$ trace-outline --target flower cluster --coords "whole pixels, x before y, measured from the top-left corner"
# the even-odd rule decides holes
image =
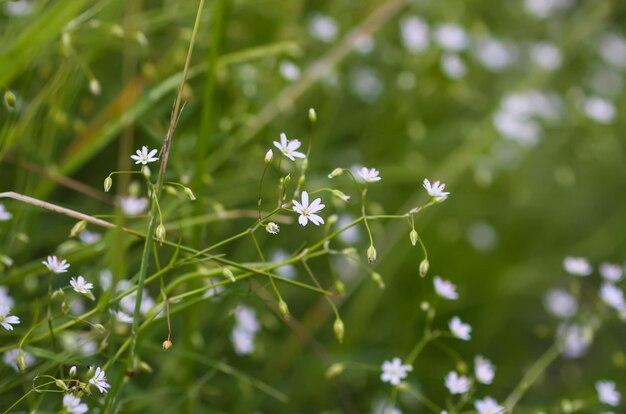
[[[256,317],[256,312],[251,308],[244,306],[238,306],[235,311],[236,325],[231,334],[231,338],[235,351],[239,355],[247,355],[254,352],[254,342],[256,334],[260,329],[260,325]]]

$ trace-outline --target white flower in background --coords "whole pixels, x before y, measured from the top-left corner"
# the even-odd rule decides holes
[[[85,306],[84,302],[81,297],[76,297],[72,302],[70,306],[71,308],[71,313],[75,315],[80,315],[84,313],[85,311]]]
[[[46,261],[41,262],[51,271],[56,274],[67,272],[67,270],[70,266],[66,260],[61,260],[61,258],[54,256],[48,256]]]
[[[589,262],[585,258],[581,257],[577,257],[567,256],[564,260],[563,265],[565,270],[569,273],[573,275],[582,276],[586,276],[590,275],[593,271],[593,269]]]
[[[3,362],[8,366],[12,367],[15,371],[20,372],[20,369],[18,365],[18,359],[21,355],[22,360],[26,368],[32,366],[35,362],[35,357],[29,353],[22,350],[15,349],[7,351],[3,355]]]
[[[374,402],[371,413],[374,414],[403,414],[397,407],[393,406],[391,402],[387,400],[383,399],[379,399]]]
[[[444,24],[439,26],[434,30],[433,37],[436,43],[443,49],[454,52],[458,52],[466,48],[469,42],[469,38],[463,28],[454,24]]]
[[[402,43],[407,50],[412,53],[417,53],[426,49],[429,45],[429,27],[424,21],[414,16],[404,18],[400,22],[400,28]]]
[[[0,286],[0,306],[6,306],[10,308],[12,308],[15,306],[15,302],[13,298],[9,295],[8,290],[8,288],[4,286]]]
[[[385,88],[384,84],[378,72],[372,68],[364,67],[360,67],[351,71],[349,80],[350,84],[350,88],[353,93],[365,102],[372,103],[376,101],[381,95]]]
[[[518,52],[516,47],[506,42],[494,38],[486,37],[477,40],[476,45],[473,49],[474,55],[484,67],[493,72],[500,72],[511,66],[516,60]]]
[[[93,287],[93,283],[88,283],[84,277],[79,275],[76,279],[73,276],[70,281],[70,284],[75,292],[88,295]]]
[[[108,269],[102,269],[99,274],[99,278],[100,286],[103,291],[107,291],[111,288],[112,284],[112,281],[113,277],[111,271]]]
[[[623,276],[623,270],[621,266],[617,264],[610,263],[604,262],[599,266],[599,271],[602,277],[607,280],[613,282],[617,282],[621,280]]]
[[[578,309],[576,298],[564,289],[552,289],[545,294],[544,301],[544,305],[548,312],[558,318],[567,319],[575,315]]]
[[[95,354],[98,350],[98,346],[88,333],[71,331],[63,331],[60,336],[60,342],[64,350],[69,353],[87,356]]]
[[[486,358],[479,355],[474,358],[474,362],[475,374],[477,381],[483,384],[491,384],[494,378],[495,374],[495,366]]]
[[[286,264],[274,269],[274,270],[278,275],[288,279],[294,279],[296,275],[296,268],[290,264]],[[278,250],[274,252],[271,261],[273,263],[279,263],[283,262],[291,257],[285,250]]]
[[[89,381],[89,383],[97,387],[101,393],[106,393],[111,386],[107,382],[105,371],[98,367],[97,367],[95,372],[93,376]]]
[[[592,342],[593,338],[593,334],[591,330],[587,329],[583,329],[580,325],[576,324],[568,325],[563,324],[559,328],[557,334],[561,342],[561,350],[564,357],[569,358],[578,358],[584,356]]]
[[[437,180],[431,183],[428,179],[424,179],[423,186],[431,197],[432,197],[437,201],[442,201],[446,200],[450,193],[443,191],[446,185]]]
[[[445,380],[445,385],[451,394],[463,394],[469,391],[471,383],[470,379],[465,376],[459,376],[457,372],[451,371],[446,375]]]
[[[443,72],[451,79],[459,79],[463,78],[467,74],[467,70],[466,66],[464,62],[457,54],[451,53],[445,53],[441,58],[440,65]]]
[[[91,245],[96,243],[101,240],[102,236],[101,234],[96,232],[92,232],[88,230],[84,230],[78,236],[80,240],[86,244]]]
[[[303,190],[302,194],[302,198],[301,203],[293,199],[293,210],[301,216],[297,219],[302,226],[306,226],[309,220],[318,226],[324,223],[324,220],[319,215],[315,214],[323,209],[325,205],[321,203],[321,199],[317,198],[309,205],[309,196],[307,192]]]
[[[65,394],[63,398],[63,405],[65,409],[68,414],[83,414],[88,411],[88,407],[85,403],[81,403],[81,399],[70,394]]]
[[[152,162],[158,161],[159,158],[153,156],[157,154],[158,150],[154,149],[149,151],[147,146],[142,146],[141,150],[136,150],[136,155],[129,156],[135,161],[135,164],[139,164],[146,165]]]
[[[287,139],[286,134],[282,133],[280,135],[280,142],[274,141],[273,144],[288,158],[293,161],[295,161],[295,158],[306,158],[306,155],[300,152],[296,151],[301,145],[300,141],[296,139],[290,140]]]
[[[382,372],[381,376],[381,380],[396,386],[400,384],[403,379],[407,377],[409,372],[413,369],[411,365],[403,364],[402,363],[401,359],[396,357],[391,361],[384,361],[381,367]]]
[[[214,301],[219,301],[220,299],[218,296],[224,291],[224,287],[221,285],[215,285],[223,280],[216,279],[212,278],[205,279],[205,287],[209,287],[203,295],[204,298],[213,298]]]
[[[310,34],[315,38],[325,43],[329,43],[336,39],[338,33],[338,29],[336,21],[332,18],[328,16],[322,14],[316,13],[309,19],[308,26]]]
[[[110,310],[111,315],[119,322],[121,323],[130,324],[133,322],[133,317],[122,311],[120,311]]]
[[[235,310],[236,325],[231,334],[231,340],[235,349],[235,352],[239,355],[246,355],[251,354],[254,350],[254,340],[256,332],[260,330],[260,325],[256,317],[256,312],[251,308],[244,306],[238,306]]]
[[[120,198],[120,206],[123,213],[128,216],[134,216],[140,214],[144,212],[148,206],[148,199],[143,197],[129,196]]]
[[[605,99],[597,97],[589,97],[584,101],[583,109],[588,118],[602,124],[609,124],[614,120],[617,113],[616,109],[613,103]]]
[[[341,232],[338,237],[344,243],[349,245],[353,245],[359,242],[362,238],[361,232],[359,226],[353,226]],[[336,223],[335,229],[337,230],[345,228],[349,225],[354,221],[354,217],[347,215],[342,215]]]
[[[626,69],[626,40],[620,34],[614,33],[607,33],[600,39],[599,52],[601,57],[609,64],[618,69]]]
[[[433,280],[434,289],[438,295],[446,299],[452,300],[456,300],[459,296],[456,290],[456,286],[452,282],[445,280],[441,279],[439,276],[435,276]]]
[[[12,218],[12,214],[8,211],[7,212],[6,208],[3,203],[0,203],[0,221],[6,221],[11,219]]]
[[[608,305],[619,311],[623,311],[626,310],[626,303],[623,291],[618,288],[610,282],[604,282],[601,287],[599,294],[602,300]]]
[[[478,412],[478,414],[501,414],[505,412],[505,408],[499,405],[496,400],[488,396],[480,400],[475,400],[474,406]]]
[[[363,54],[369,54],[374,50],[375,46],[375,42],[371,35],[360,34],[357,38],[355,42],[355,49],[358,53]]]
[[[363,167],[358,170],[358,174],[364,181],[369,182],[376,182],[381,180],[381,177],[379,177],[379,171],[373,168],[371,169],[365,168],[367,167]]]
[[[256,313],[254,309],[244,306],[238,306],[235,311],[235,318],[238,326],[247,331],[253,333],[257,332],[260,328],[259,322],[256,317]]]
[[[573,0],[524,0],[524,4],[527,11],[534,15],[536,17],[542,19],[548,18],[557,12],[568,8],[573,4]]]
[[[469,341],[471,338],[471,331],[472,329],[470,325],[462,322],[459,317],[455,316],[449,322],[449,327],[452,334],[456,337],[463,340]]]
[[[616,384],[612,381],[601,380],[596,382],[595,386],[597,391],[599,400],[603,403],[608,405],[615,406],[619,405],[621,399],[621,395],[616,389]]]
[[[294,81],[300,78],[301,71],[299,67],[291,61],[287,60],[281,60],[279,67],[279,71],[282,77],[286,80],[290,81]]]
[[[231,340],[233,344],[235,351],[238,355],[248,355],[254,352],[254,339],[255,333],[251,332],[236,327],[231,334]]]
[[[77,370],[76,366],[71,366],[71,368],[69,370],[69,375],[70,377],[74,377],[76,374]]]
[[[135,305],[137,292],[134,292],[122,298],[119,303],[121,310],[130,315],[134,314]],[[142,296],[142,301],[140,307],[140,313],[144,315],[148,313],[155,304],[154,300],[150,296],[147,290],[144,289]],[[116,289],[117,292],[122,292],[130,289],[134,287],[132,283],[126,280],[122,280],[117,284]]]
[[[24,16],[29,14],[32,12],[33,8],[31,1],[25,0],[18,0],[16,1],[11,1],[4,3],[5,12],[9,16]]]
[[[7,330],[12,331],[13,329],[13,325],[20,324],[20,320],[18,316],[9,315],[11,309],[7,306],[2,305],[0,308],[0,325]]]
[[[549,71],[553,71],[559,68],[562,62],[562,56],[559,48],[553,44],[546,42],[539,42],[531,45],[529,51],[530,57],[535,64],[545,70]]]
[[[477,251],[484,252],[490,252],[498,245],[498,234],[493,226],[487,222],[482,220],[477,220],[468,227],[466,236],[468,241]]]

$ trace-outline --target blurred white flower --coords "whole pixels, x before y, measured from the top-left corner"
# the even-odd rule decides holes
[[[7,351],[3,354],[3,362],[8,366],[12,367],[15,371],[19,372],[20,370],[18,363],[18,359],[21,355],[22,360],[26,368],[31,367],[35,362],[35,357],[29,353],[22,350],[15,349]]]
[[[288,279],[293,279],[296,275],[296,269],[292,264],[287,264],[279,267],[274,270],[278,275]],[[284,250],[277,250],[273,255],[271,261],[273,263],[280,263],[290,258],[290,255]]]
[[[89,383],[97,387],[101,393],[106,393],[111,386],[108,384],[106,376],[105,371],[98,367],[97,367],[95,372],[93,376],[89,381]]]
[[[11,1],[4,3],[4,7],[5,11],[8,16],[23,16],[27,15],[31,13],[33,9],[32,2],[27,0],[19,0],[15,1]]]
[[[302,198],[301,202],[296,201],[298,200],[293,200],[293,210],[300,215],[298,219],[299,223],[305,227],[309,220],[314,224],[318,226],[324,223],[323,218],[316,214],[314,214],[322,210],[326,206],[323,204],[321,204],[321,199],[317,198],[309,205],[309,196],[307,192],[303,191],[301,196]]]
[[[111,314],[118,322],[128,324],[132,324],[133,320],[133,317],[122,311],[116,311],[111,309],[110,312]]]
[[[20,324],[20,320],[18,316],[9,315],[11,309],[7,306],[2,305],[0,308],[0,325],[7,330],[12,331],[13,329],[13,325]]]
[[[537,18],[545,19],[553,15],[557,12],[568,8],[573,4],[573,0],[524,0],[524,4],[526,9]]]
[[[381,180],[381,177],[379,177],[379,171],[374,168],[369,169],[365,167],[361,167],[363,168],[359,169],[358,174],[364,181],[369,182],[376,182]]]
[[[557,318],[568,319],[576,314],[578,307],[577,302],[575,297],[565,290],[561,289],[552,289],[545,294],[544,301],[544,305],[548,312]]]
[[[359,226],[352,226],[339,234],[339,239],[346,244],[353,245],[357,243],[361,240],[361,232]],[[335,228],[338,230],[344,228],[350,224],[354,221],[354,217],[347,215],[342,215],[337,222]]]
[[[442,201],[446,200],[450,193],[443,191],[446,185],[437,180],[431,183],[428,179],[424,179],[423,183],[423,187],[427,190],[428,194],[432,197],[437,201]]]
[[[494,38],[486,37],[477,40],[476,45],[473,49],[474,55],[484,67],[493,72],[500,72],[511,66],[515,61],[517,57],[517,49],[509,43]]]
[[[148,200],[147,198],[132,196],[125,196],[120,199],[120,205],[122,212],[126,215],[130,216],[134,216],[140,214],[144,212],[148,206]]]
[[[373,103],[378,99],[384,90],[384,85],[378,72],[371,68],[365,67],[360,67],[350,72],[350,87],[352,92],[362,100],[368,103]]]
[[[284,60],[280,62],[279,69],[281,76],[285,79],[289,81],[294,81],[300,78],[300,69],[297,65],[292,62],[288,60]]]
[[[491,384],[494,378],[495,374],[495,366],[486,358],[479,355],[474,358],[474,362],[475,374],[477,381],[483,384]]]
[[[505,408],[498,404],[496,400],[488,396],[487,396],[481,400],[475,400],[474,406],[478,412],[478,414],[501,414],[505,412]]]
[[[553,71],[559,68],[562,62],[562,57],[559,48],[553,44],[545,42],[539,42],[531,45],[529,51],[530,56],[534,63],[543,69],[549,71]]]
[[[338,29],[336,21],[332,18],[328,16],[322,14],[316,13],[309,19],[308,26],[310,34],[315,38],[326,43],[329,43],[336,39],[338,33]]]
[[[89,245],[94,244],[101,240],[102,236],[101,234],[96,232],[92,232],[88,230],[84,230],[78,236],[81,241]]]
[[[360,34],[355,41],[355,50],[362,54],[369,54],[374,50],[375,46],[375,42],[372,36],[368,35]]]
[[[231,340],[233,344],[235,351],[238,355],[248,355],[254,352],[254,338],[255,334],[240,328],[236,327],[231,333]]]
[[[135,304],[136,300],[137,292],[135,292],[123,297],[119,303],[121,309],[126,313],[130,315],[134,315]],[[144,289],[142,296],[142,301],[140,307],[140,313],[143,315],[147,314],[148,312],[155,304],[154,300],[149,295],[147,290]],[[126,280],[123,280],[118,283],[116,287],[117,292],[120,292],[128,290],[134,286],[132,283]]]
[[[381,376],[381,380],[396,386],[400,384],[403,379],[407,377],[409,372],[413,369],[411,365],[402,364],[401,359],[396,357],[391,361],[384,361],[381,367],[382,372]]]
[[[469,42],[469,38],[464,29],[458,25],[449,23],[440,25],[434,30],[433,37],[436,43],[438,43],[440,47],[448,51],[458,52],[466,48]]]
[[[563,265],[565,270],[569,273],[573,275],[582,276],[586,276],[590,275],[593,271],[593,269],[589,262],[585,258],[581,257],[577,257],[567,256],[564,260]]]
[[[621,399],[621,395],[616,389],[615,382],[611,381],[602,380],[596,382],[595,386],[597,391],[599,400],[603,403],[608,405],[615,406],[619,405]]]
[[[73,276],[70,281],[70,284],[75,292],[83,294],[89,294],[91,289],[93,288],[93,284],[92,283],[88,283],[84,277],[79,275],[76,279]]]
[[[306,155],[300,152],[296,151],[301,145],[301,143],[298,139],[288,140],[285,133],[280,133],[280,142],[274,141],[273,144],[288,158],[293,161],[295,161],[294,157],[299,158],[306,158]]]
[[[496,246],[498,242],[498,235],[494,227],[485,221],[479,220],[470,225],[467,231],[467,238],[471,245],[477,250],[481,252],[487,252],[493,250]]]
[[[457,372],[451,371],[446,375],[445,380],[445,385],[451,394],[464,394],[469,391],[471,383],[470,379],[464,375],[459,376]]]
[[[600,39],[599,52],[601,57],[609,64],[618,69],[626,69],[626,39],[618,33],[607,33]]]
[[[67,352],[86,356],[95,354],[98,350],[98,346],[94,340],[90,336],[90,335],[84,332],[78,332],[67,330],[60,333],[60,342],[65,352]]]
[[[6,306],[10,308],[12,308],[15,306],[15,302],[13,298],[9,295],[8,288],[4,286],[0,286],[0,306]]]
[[[70,266],[67,261],[55,256],[48,256],[46,261],[41,262],[51,271],[56,274],[67,272],[67,270]]]
[[[617,264],[609,263],[605,262],[600,265],[599,270],[602,277],[607,280],[613,282],[617,282],[621,280],[623,276],[623,270],[621,266]],[[1,304],[1,299],[0,302]]]
[[[561,342],[562,351],[562,355],[567,358],[578,358],[584,356],[592,342],[593,338],[593,332],[589,329],[583,329],[579,324],[573,324],[569,325],[563,324],[559,327],[557,334]]]
[[[472,329],[470,325],[462,322],[459,317],[455,316],[449,322],[449,327],[452,334],[456,337],[463,340],[469,341],[471,338],[471,333]]]
[[[236,308],[235,313],[235,318],[238,326],[243,329],[249,332],[256,333],[260,328],[259,322],[256,317],[256,313],[254,309],[241,305]]]
[[[8,211],[6,209],[3,203],[0,203],[0,221],[6,221],[11,219],[12,218],[12,214]]]
[[[100,271],[99,276],[99,280],[100,286],[103,291],[107,291],[111,288],[112,284],[112,274],[110,270],[108,269],[104,269]]]
[[[129,156],[135,161],[135,164],[139,164],[146,165],[152,162],[158,161],[159,158],[153,156],[159,151],[157,149],[153,149],[149,151],[147,146],[142,146],[141,150],[136,150],[136,155]]]
[[[617,113],[616,109],[612,102],[599,97],[589,97],[584,102],[583,109],[588,118],[602,124],[609,124],[614,120]]]
[[[601,287],[599,294],[602,300],[608,305],[619,311],[626,311],[626,303],[623,291],[618,288],[610,282],[604,282]]]
[[[441,58],[440,63],[442,71],[451,79],[459,79],[463,78],[467,74],[467,70],[466,66],[464,62],[457,54],[453,53],[445,53]]]
[[[71,394],[65,394],[63,398],[63,405],[65,409],[68,414],[83,414],[88,411],[88,407],[86,404],[82,403],[80,398],[76,397]]]
[[[442,279],[438,276],[434,276],[433,283],[435,291],[438,295],[446,299],[452,300],[456,300],[459,296],[456,290],[456,286],[452,282]]]
[[[400,27],[402,43],[407,50],[412,53],[417,53],[426,49],[429,44],[429,27],[424,21],[414,16],[404,18],[400,22]]]

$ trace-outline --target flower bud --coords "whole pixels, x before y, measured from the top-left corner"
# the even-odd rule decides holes
[[[141,171],[141,172],[144,176],[146,179],[150,179],[151,173],[151,172],[148,166],[147,165],[143,165]]]
[[[372,245],[371,244],[367,251],[367,254],[368,262],[371,264],[375,263],[377,259],[377,252],[374,246]]]
[[[104,335],[106,332],[106,328],[101,324],[94,324],[93,327],[95,331],[99,334]]]
[[[163,349],[165,350],[169,350],[173,345],[173,343],[168,339],[169,340],[165,340],[162,344]]]
[[[273,159],[273,153],[272,149],[269,149],[266,154],[264,159],[264,163],[267,165],[271,164]]]
[[[14,263],[13,259],[11,257],[4,255],[0,254],[0,264],[2,264],[7,267],[11,267]]]
[[[107,192],[111,189],[113,182],[111,177],[109,175],[104,181],[104,188],[105,192]]]
[[[71,36],[69,32],[63,32],[61,38],[63,46],[67,49],[71,48]]]
[[[94,78],[90,80],[89,85],[90,92],[95,96],[99,96],[101,93],[101,85],[99,81],[96,79]]]
[[[338,216],[335,214],[331,214],[327,219],[328,226],[331,226],[335,224],[338,220]]]
[[[329,179],[331,179],[335,177],[343,174],[343,169],[341,168],[335,168],[328,176]]]
[[[338,317],[337,317],[334,323],[333,327],[335,335],[337,339],[340,344],[343,342],[345,330],[343,321]]]
[[[415,246],[417,242],[418,239],[418,235],[415,229],[412,229],[410,233],[410,239],[412,246]]]
[[[157,240],[162,246],[162,244],[165,240],[166,235],[166,231],[165,227],[162,223],[158,225],[158,226],[155,233],[156,235]]]
[[[70,232],[70,237],[72,238],[77,236],[83,231],[84,231],[87,225],[86,221],[82,220],[75,223]]]
[[[304,174],[299,177],[298,184],[299,186],[303,186],[306,180],[306,178]]]
[[[345,291],[345,286],[343,282],[341,280],[337,279],[336,278],[335,284],[335,288],[337,292],[339,295],[343,295]]]
[[[4,100],[5,104],[10,111],[14,110],[16,106],[16,97],[13,92],[10,91],[10,90],[6,90],[4,96]]]
[[[265,228],[268,233],[273,234],[278,234],[280,230],[280,229],[279,225],[274,222],[269,222]]]
[[[429,262],[427,259],[423,259],[420,263],[419,268],[419,272],[421,277],[425,277],[429,269]]]
[[[343,201],[347,203],[350,199],[350,196],[346,195],[346,194],[339,190],[334,190],[332,191],[333,195],[334,195],[339,198]]]
[[[344,371],[346,367],[345,364],[341,363],[335,363],[330,366],[327,370],[325,374],[326,378],[331,379],[339,375]]]
[[[314,124],[315,123],[317,122],[317,116],[316,112],[314,108],[310,108],[308,112],[308,117],[310,122]]]
[[[385,284],[380,274],[376,272],[371,273],[371,277],[372,281],[378,285],[380,289],[384,289],[385,288]]]
[[[225,267],[222,272],[224,277],[228,279],[232,282],[236,282],[236,279],[233,273],[229,268]]]
[[[278,307],[279,307],[279,310],[282,316],[285,320],[288,320],[290,317],[289,309],[287,304],[284,300],[280,299]]]
[[[56,379],[55,381],[55,385],[59,388],[67,392],[68,388],[64,381],[60,380],[61,379]]]
[[[22,351],[20,350],[18,351],[17,360],[17,365],[21,373],[25,371],[27,367],[27,363],[26,358]]]
[[[289,185],[291,181],[291,177],[289,173],[288,175],[283,178],[282,182],[285,187]]]
[[[420,305],[420,309],[425,312],[429,310],[430,308],[430,304],[426,301],[422,301]]]
[[[138,365],[139,370],[150,374],[153,373],[153,369],[152,368],[148,363],[144,361],[140,361]]]
[[[191,201],[195,201],[196,199],[195,195],[194,194],[190,188],[186,187],[184,187],[184,191],[187,196]]]
[[[72,366],[69,371],[69,374],[70,378],[74,377],[76,374],[77,370],[76,366]]]

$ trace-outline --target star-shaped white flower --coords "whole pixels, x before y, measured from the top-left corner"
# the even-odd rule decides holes
[[[488,396],[480,400],[476,400],[474,406],[479,414],[500,414],[504,413],[505,408],[499,405],[496,400]]]
[[[435,276],[433,280],[434,287],[437,294],[445,299],[454,300],[458,299],[458,294],[456,291],[456,286],[452,282],[445,280],[441,279],[439,276]]]
[[[46,261],[41,262],[51,271],[56,274],[67,272],[67,270],[70,266],[67,261],[55,256],[48,256]]]
[[[469,341],[471,338],[471,331],[472,329],[470,325],[462,322],[459,317],[455,316],[449,322],[449,327],[453,335],[458,338],[464,340]]]
[[[446,375],[445,380],[445,385],[448,389],[451,394],[463,394],[469,391],[471,383],[469,378],[463,375],[459,376],[457,372],[451,371]]]
[[[593,271],[593,269],[589,262],[585,258],[581,257],[575,257],[569,256],[564,259],[563,265],[565,270],[569,273],[573,275],[580,276],[586,276],[590,275]]]
[[[301,146],[301,142],[298,139],[288,140],[285,134],[281,132],[280,137],[280,142],[274,141],[274,145],[288,158],[293,161],[295,161],[295,158],[306,158],[306,154],[296,151]]]
[[[81,399],[70,394],[66,394],[63,398],[63,404],[68,414],[83,414],[88,411],[88,407],[85,403],[81,403]]]
[[[12,331],[14,327],[11,325],[19,324],[20,320],[18,316],[9,315],[11,309],[7,306],[0,306],[0,325],[7,330]]]
[[[440,202],[446,200],[450,193],[444,191],[446,185],[437,180],[431,183],[428,179],[424,179],[423,186],[431,197]]]
[[[475,372],[475,376],[479,383],[486,384],[491,384],[495,375],[495,368],[493,364],[486,358],[479,355],[474,358]]]
[[[381,367],[382,372],[381,377],[381,381],[389,383],[396,386],[400,384],[401,380],[407,377],[409,372],[413,369],[411,365],[403,364],[402,363],[401,359],[396,357],[391,361],[384,361]]]
[[[616,385],[613,381],[608,381],[602,380],[597,382],[596,382],[595,386],[597,391],[599,400],[603,403],[608,405],[615,406],[619,405],[621,398],[621,394],[615,389]]]
[[[316,225],[324,224],[324,220],[319,215],[315,214],[323,209],[325,205],[321,203],[321,199],[317,198],[309,205],[309,196],[307,192],[303,190],[302,195],[302,199],[301,203],[293,199],[293,210],[301,216],[297,219],[302,226],[306,226],[309,220]]]
[[[624,297],[624,293],[616,286],[609,282],[606,282],[601,286],[599,295],[604,302],[608,305],[619,311],[626,310],[626,302]]]
[[[153,156],[157,154],[158,150],[154,149],[149,151],[147,146],[142,146],[141,150],[136,150],[136,155],[129,156],[135,161],[135,164],[141,164],[146,165],[152,162],[158,161],[159,158]]]
[[[107,382],[105,371],[98,367],[97,367],[93,377],[89,381],[89,383],[97,387],[101,393],[106,393],[111,386]]]
[[[381,180],[381,177],[379,175],[379,171],[373,168],[369,169],[365,167],[362,167],[362,168],[358,170],[358,174],[364,181],[369,182],[376,182]]]
[[[11,219],[12,218],[12,214],[8,211],[6,209],[3,203],[0,203],[0,221],[6,221]]]
[[[72,277],[70,281],[71,286],[72,286],[74,291],[78,293],[85,294],[89,294],[91,289],[93,288],[93,284],[92,283],[88,283],[84,277],[79,275],[76,279]]]

